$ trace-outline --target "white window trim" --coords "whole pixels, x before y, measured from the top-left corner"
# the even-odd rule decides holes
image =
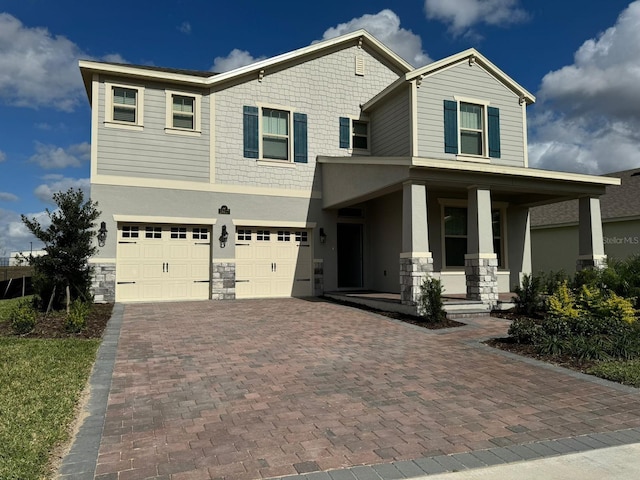
[[[343,117],[349,118],[349,145],[348,152],[352,154],[354,153],[360,155],[370,155],[371,141],[371,126],[370,122],[369,117],[364,116],[346,115],[340,115]],[[367,149],[354,148],[353,143],[354,121],[366,123],[367,127]]]
[[[464,199],[447,199],[439,198],[438,202],[440,205],[440,219],[441,241],[441,268],[442,272],[455,272],[464,271],[464,267],[448,267],[446,264],[445,230],[445,218],[444,211],[445,207],[466,208],[468,214],[468,201]],[[501,246],[502,250],[501,255],[503,265],[497,267],[500,272],[509,270],[508,247],[507,224],[507,212],[508,202],[492,202],[491,210],[500,210],[501,236]]]
[[[461,136],[461,122],[460,107],[462,103],[475,104],[483,107],[483,117],[482,146],[483,150],[482,155],[476,155],[464,153],[458,153],[455,158],[464,161],[469,161],[490,163],[488,147],[488,108],[491,104],[490,101],[474,98],[454,95],[454,99],[457,103],[457,124],[458,146],[458,151],[461,152],[462,147]]]
[[[201,136],[201,127],[202,111],[201,107],[202,103],[202,95],[194,93],[172,90],[165,90],[166,106],[166,113],[165,132],[171,134],[193,136]],[[194,128],[190,129],[175,127],[173,125],[173,96],[190,97],[194,99]]]
[[[259,143],[258,162],[270,165],[291,166],[295,166],[294,158],[294,130],[294,124],[293,119],[295,111],[292,107],[266,103],[257,102],[256,105],[258,108],[258,135]],[[288,149],[287,154],[288,158],[285,160],[266,158],[263,155],[263,110],[265,109],[278,110],[288,112],[289,116],[288,123]]]
[[[142,130],[144,126],[144,92],[145,88],[142,86],[136,85],[105,82],[105,120],[104,122],[105,126],[112,128],[119,128],[135,130]],[[113,88],[122,88],[136,90],[136,123],[113,120],[113,111],[114,107],[113,98]]]

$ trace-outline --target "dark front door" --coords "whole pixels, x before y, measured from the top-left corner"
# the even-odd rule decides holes
[[[362,224],[342,223],[337,225],[338,265],[338,288],[363,288],[363,231]]]

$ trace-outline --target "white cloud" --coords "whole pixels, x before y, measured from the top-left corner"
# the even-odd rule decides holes
[[[264,59],[267,57],[254,57],[247,51],[238,49],[234,49],[225,57],[216,57],[210,70],[217,73],[223,73]]]
[[[425,51],[423,51],[421,38],[410,30],[405,29],[400,27],[400,19],[392,10],[386,9],[376,14],[366,14],[326,30],[323,35],[323,40],[329,39],[361,29],[365,29],[396,53],[408,62],[415,66],[422,66],[432,61]]]
[[[14,211],[0,208],[0,256],[4,255],[8,256],[11,251],[29,250],[30,246],[29,242],[33,242],[34,249],[40,248],[41,242],[34,237],[21,220],[20,214]],[[45,227],[50,224],[48,216],[45,211],[25,214],[28,218],[37,218]]]
[[[36,141],[36,153],[28,160],[37,164],[46,169],[51,169],[71,167],[80,167],[83,161],[89,161],[91,148],[89,143],[85,142],[78,144],[72,145],[65,149],[52,145],[46,145]]]
[[[530,145],[530,158],[532,166],[593,173],[602,173],[640,167],[640,1],[636,1],[623,11],[615,25],[596,37],[583,43],[574,56],[574,63],[547,74],[543,79],[539,94],[539,104],[535,109],[544,111],[532,119],[532,135]]]
[[[183,33],[186,34],[190,34],[192,30],[191,24],[187,21],[183,21],[178,27],[178,30]]]
[[[6,153],[4,153],[4,152],[0,150],[0,163],[5,161],[6,159]]]
[[[7,192],[0,192],[0,201],[17,201],[18,199],[19,198],[15,195],[11,193]]]
[[[469,33],[469,29],[475,25],[482,24],[504,26],[524,21],[528,18],[528,13],[519,7],[519,0],[425,0],[425,10],[428,18],[441,21],[449,26],[450,31],[455,35]]]
[[[64,192],[71,188],[78,188],[83,190],[86,198],[89,198],[89,194],[90,180],[87,178],[78,179],[65,177],[63,175],[51,174],[43,177],[44,183],[38,186],[34,191],[34,195],[43,202],[54,205],[53,194],[59,192]]]
[[[44,28],[25,26],[15,17],[7,13],[0,13],[0,96],[6,103],[11,105],[36,108],[46,106],[65,111],[71,111],[78,105],[85,101],[85,94],[77,63],[80,58],[93,58],[84,52],[74,43],[63,36],[54,35]],[[123,64],[123,59],[117,54],[106,55],[107,62],[116,59]]]
[[[113,63],[126,64],[131,63],[128,61],[118,53],[111,53],[103,56],[99,59],[102,61]]]

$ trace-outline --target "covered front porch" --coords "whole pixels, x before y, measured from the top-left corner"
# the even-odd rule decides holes
[[[338,290],[369,290],[386,293],[394,298],[378,296],[376,300],[397,303],[408,313],[416,312],[422,281],[427,275],[441,279],[447,296],[463,297],[467,301],[478,302],[488,309],[496,308],[521,280],[523,275],[531,273],[531,254],[529,224],[529,207],[574,198],[580,198],[580,252],[575,268],[600,267],[606,260],[603,247],[599,200],[608,185],[615,185],[618,179],[470,162],[449,162],[411,157],[319,157],[323,172],[323,206],[326,212],[334,212],[337,259]],[[343,261],[347,256],[351,261],[357,252],[348,249],[340,258],[341,245],[351,240],[340,232],[347,229],[340,226],[360,224],[361,260],[358,265]],[[354,275],[354,271],[361,277],[360,284],[339,281]],[[362,212],[360,219],[344,218],[353,210]]]

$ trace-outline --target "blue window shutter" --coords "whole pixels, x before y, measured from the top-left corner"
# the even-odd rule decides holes
[[[488,132],[489,156],[493,158],[500,158],[501,153],[500,150],[500,132],[499,113],[499,109],[494,107],[488,107]]]
[[[307,115],[300,113],[294,113],[294,162],[301,163],[308,163],[307,134]]]
[[[350,148],[350,118],[344,117],[340,117],[339,122],[339,134],[340,138],[339,142],[339,148]]]
[[[458,154],[458,136],[457,113],[458,106],[456,101],[444,100],[444,131],[445,153]]]
[[[250,106],[243,106],[243,125],[244,147],[244,157],[249,158],[258,158],[259,147],[258,119],[258,108]]]

